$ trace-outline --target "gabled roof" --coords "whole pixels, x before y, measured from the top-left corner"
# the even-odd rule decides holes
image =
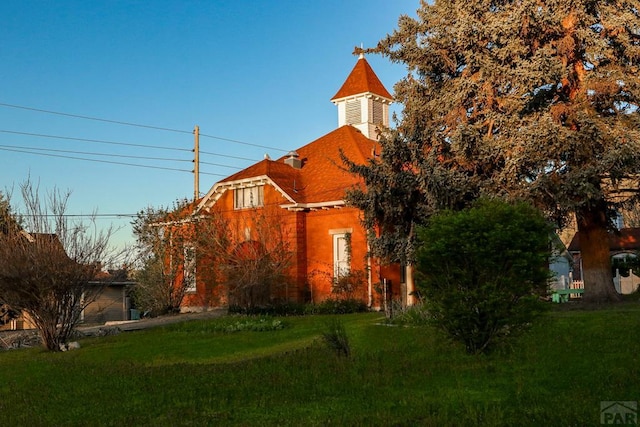
[[[617,251],[631,251],[640,249],[640,228],[622,228],[617,232],[608,234],[609,245],[610,251],[614,252]],[[578,231],[574,236],[570,243],[568,248],[569,252],[580,252],[580,234]]]
[[[24,238],[31,243],[37,244],[51,249],[51,253],[57,252],[60,254],[64,254],[65,257],[68,257],[66,252],[61,241],[60,240],[58,235],[53,233],[29,233],[23,230],[20,232]]]
[[[331,99],[331,101],[344,98],[363,93],[371,93],[387,99],[391,101],[393,99],[392,95],[388,92],[362,54],[353,69],[342,86],[338,91]]]
[[[278,190],[289,203],[281,205],[290,209],[300,209],[330,205],[343,205],[345,190],[359,183],[358,178],[346,171],[340,156],[340,150],[353,162],[362,164],[369,158],[377,143],[369,139],[353,126],[345,125],[296,150],[302,163],[301,169],[297,169],[284,162],[288,155],[275,160],[265,159],[216,183],[199,204],[198,209],[211,207],[224,191],[242,186],[268,183]]]
[[[353,126],[346,125],[296,150],[304,164],[298,172],[302,184],[297,186],[295,200],[302,203],[314,203],[338,200],[343,200],[346,189],[358,183],[358,179],[344,169],[344,164],[340,157],[340,149],[347,158],[356,163],[361,164],[371,157],[372,150],[377,145],[375,141],[369,139]],[[284,157],[278,160],[284,162]]]

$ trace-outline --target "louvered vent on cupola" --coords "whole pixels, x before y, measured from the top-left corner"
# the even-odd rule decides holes
[[[361,103],[360,99],[351,100],[347,101],[346,106],[346,124],[358,124],[362,122]]]
[[[302,163],[301,159],[299,158],[299,154],[295,151],[290,151],[284,161],[286,165],[287,164],[295,169],[301,169]]]
[[[376,125],[383,125],[385,121],[384,120],[384,110],[383,103],[369,98],[370,108],[370,116],[369,121]]]

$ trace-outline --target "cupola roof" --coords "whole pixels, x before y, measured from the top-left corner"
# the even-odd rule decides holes
[[[331,99],[332,101],[364,93],[370,93],[391,100],[394,99],[381,82],[365,58],[363,54],[361,54],[356,64],[344,83],[338,91]]]

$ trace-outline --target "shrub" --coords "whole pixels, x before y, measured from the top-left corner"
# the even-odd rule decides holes
[[[304,315],[307,310],[306,306],[303,304],[291,302],[284,302],[282,303],[276,303],[264,306],[252,306],[230,305],[228,308],[228,313],[231,314],[256,315],[291,316]]]
[[[429,324],[432,318],[426,304],[422,303],[410,306],[404,307],[400,304],[395,304],[395,302],[391,305],[398,305],[391,312],[391,316],[387,318],[387,323],[394,325],[406,325],[417,326]]]
[[[366,296],[367,272],[363,270],[351,270],[346,273],[342,273],[336,277],[332,278],[332,294],[335,298],[347,300],[353,300]]]
[[[339,356],[349,357],[351,353],[349,341],[343,324],[339,319],[333,318],[326,323],[326,329],[322,336],[325,344]]]
[[[453,339],[463,342],[468,353],[487,352],[500,340],[528,326],[540,307],[539,295],[545,292],[550,273],[548,268],[550,227],[539,212],[527,204],[509,204],[495,200],[483,199],[467,210],[456,212],[444,212],[433,217],[428,226],[419,230],[420,245],[417,251],[417,264],[418,284],[434,323]]]
[[[369,311],[367,305],[362,301],[358,299],[329,298],[316,305],[311,305],[307,306],[306,314],[345,314],[363,312]]]
[[[199,322],[184,322],[172,327],[172,331],[178,331],[189,334],[203,334],[220,333],[224,334],[244,331],[261,332],[265,332],[281,330],[287,327],[287,324],[280,319],[267,316],[252,316],[236,315],[234,316],[226,316],[215,321]]]
[[[233,333],[231,332],[249,331],[260,332],[280,330],[284,328],[285,324],[281,320],[264,317],[259,318],[246,318],[236,319],[228,323],[222,323],[219,330],[222,332]]]

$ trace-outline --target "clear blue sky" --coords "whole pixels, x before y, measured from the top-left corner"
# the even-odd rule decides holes
[[[200,125],[201,136],[200,192],[205,194],[216,181],[261,159],[266,152],[276,158],[337,128],[337,109],[330,101],[358,59],[351,54],[355,45],[370,47],[396,28],[400,14],[415,15],[419,0],[346,0],[104,1],[57,1],[5,0],[0,3],[0,148],[0,191],[14,187],[14,209],[19,210],[16,188],[30,176],[45,190],[55,188],[73,191],[67,213],[75,215],[98,212],[102,226],[125,227],[115,235],[114,245],[133,241],[127,217],[107,217],[112,214],[133,214],[148,206],[170,206],[177,198],[193,198],[193,126]],[[367,56],[369,62],[388,89],[406,73],[403,67],[378,56]],[[182,131],[176,132],[69,116],[83,116]],[[78,139],[50,138],[35,134]],[[115,163],[145,165],[151,167],[139,167]]]

